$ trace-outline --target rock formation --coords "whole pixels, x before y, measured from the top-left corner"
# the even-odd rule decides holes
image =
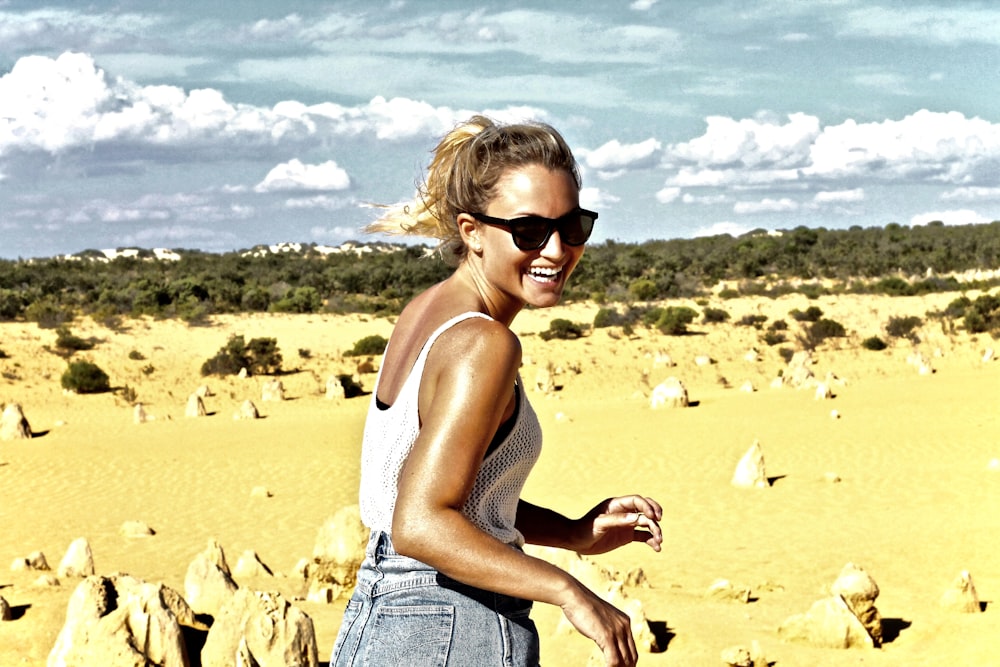
[[[0,414],[0,441],[8,441],[20,439],[30,439],[32,436],[32,431],[20,405],[16,403],[9,403],[4,408],[2,414]]]
[[[120,534],[126,537],[133,538],[138,538],[147,537],[155,535],[155,531],[147,524],[141,521],[131,520],[123,523],[119,530]]]
[[[202,667],[232,667],[239,662],[245,665],[294,665],[298,667],[315,667],[319,665],[315,633],[312,620],[308,615],[289,603],[278,592],[257,592],[241,588],[216,616],[201,653]]]
[[[207,414],[202,397],[196,393],[192,393],[189,397],[187,401],[185,412],[185,417],[201,417]]]
[[[71,577],[87,577],[95,574],[94,562],[90,545],[86,538],[82,537],[72,541],[58,567],[57,572],[58,577],[66,578]]]
[[[983,609],[970,573],[966,571],[962,571],[949,588],[944,593],[941,599],[941,604],[944,608],[961,613],[980,613]]]
[[[238,588],[232,577],[221,546],[212,538],[205,550],[197,555],[188,567],[185,578],[185,600],[195,612],[215,616],[232,598]]]
[[[864,570],[849,562],[843,569],[831,589],[831,595],[816,602],[806,613],[789,617],[778,629],[779,636],[786,641],[807,643],[818,647],[835,648],[879,648],[882,642],[881,618],[874,602],[879,593],[878,585]]]
[[[732,485],[741,488],[768,488],[770,484],[767,476],[763,453],[758,441],[754,440],[751,446],[737,464],[731,481]]]
[[[281,401],[285,400],[283,383],[277,378],[266,381],[262,386],[261,393],[261,400],[266,402],[269,401]]]
[[[181,624],[200,630],[206,629],[196,618],[181,596],[174,591],[161,585],[150,584],[126,575],[117,575],[109,578],[89,576],[77,586],[68,603],[65,623],[48,658],[47,667],[69,667],[78,665],[135,666],[156,665],[163,667],[187,667],[189,662]]]
[[[234,420],[252,420],[259,419],[260,417],[258,410],[254,403],[249,398],[242,403],[238,412],[234,414]]]
[[[260,559],[257,553],[252,550],[246,550],[239,558],[233,572],[234,576],[239,577],[252,577],[273,576],[272,571]]]
[[[654,409],[662,407],[669,407],[667,408],[679,407],[683,408],[689,406],[688,393],[685,386],[678,378],[671,376],[659,384],[653,389],[650,401],[650,406]]]
[[[355,583],[357,570],[364,558],[369,532],[360,519],[360,508],[356,505],[348,505],[339,510],[325,522],[318,532],[313,552],[313,564],[309,567],[310,590],[332,589],[335,598],[349,593]]]
[[[327,379],[325,389],[325,398],[328,400],[337,400],[344,399],[346,395],[343,385],[338,376],[332,375]]]

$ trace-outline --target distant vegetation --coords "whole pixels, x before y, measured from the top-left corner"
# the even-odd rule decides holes
[[[797,291],[813,298],[830,293],[870,293],[896,296],[995,287],[997,279],[961,283],[947,273],[1000,268],[1000,221],[982,225],[948,226],[938,223],[910,228],[893,223],[883,228],[815,229],[800,227],[775,234],[759,230],[737,237],[726,235],[684,240],[649,241],[635,244],[610,241],[589,246],[564,297],[567,301],[591,299],[604,306],[593,326],[654,326],[667,333],[682,333],[699,314],[705,323],[721,323],[729,317],[725,310],[708,308],[702,313],[643,307],[641,303],[681,297],[703,299],[723,280],[728,285],[717,293],[723,298],[752,295],[772,298]],[[180,318],[196,326],[213,314],[255,312],[360,312],[393,316],[417,293],[448,276],[452,269],[420,246],[373,244],[351,251],[323,254],[310,245],[294,252],[233,252],[221,254],[178,250],[179,261],[157,260],[150,250],[108,261],[99,251],[87,251],[74,258],[0,260],[0,320],[26,320],[66,332],[62,339],[70,350],[82,348],[65,327],[85,313],[114,330],[130,317]],[[1000,307],[993,303],[965,300],[947,317],[966,317],[969,331],[995,331]],[[828,324],[812,327],[817,335],[837,335]],[[767,335],[777,341],[785,336],[781,330],[769,329]],[[739,322],[735,324],[762,328],[763,322]],[[572,331],[559,331],[554,337],[572,337]],[[804,312],[804,322],[820,323]]]

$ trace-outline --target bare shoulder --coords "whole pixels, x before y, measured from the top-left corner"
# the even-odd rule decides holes
[[[463,359],[473,362],[486,362],[501,366],[512,364],[516,367],[520,365],[521,357],[521,346],[518,337],[504,324],[495,320],[478,317],[472,317],[452,326],[440,336],[432,353],[441,359],[455,361]]]

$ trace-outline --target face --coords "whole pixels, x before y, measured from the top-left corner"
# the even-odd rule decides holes
[[[584,246],[571,246],[564,243],[558,230],[554,231],[546,243],[540,249],[526,251],[516,248],[509,229],[475,222],[474,230],[481,250],[472,252],[472,256],[481,260],[481,275],[491,289],[520,307],[527,303],[541,308],[558,304],[569,277],[584,253]],[[541,166],[533,165],[509,171],[498,185],[498,195],[483,213],[496,218],[512,219],[529,215],[558,218],[579,207],[579,193],[573,176],[562,170],[550,170]]]

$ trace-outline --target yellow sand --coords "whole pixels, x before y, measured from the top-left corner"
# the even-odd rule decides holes
[[[954,294],[915,298],[746,299],[713,303],[734,317],[758,313],[790,322],[788,311],[816,305],[847,328],[851,338],[821,347],[816,356],[815,375],[837,374],[833,400],[815,400],[811,389],[770,388],[783,363],[775,349],[757,343],[758,331],[730,324],[693,326],[694,336],[668,337],[640,329],[631,338],[605,328],[581,340],[544,342],[537,336],[554,316],[591,323],[598,306],[579,304],[523,313],[514,324],[525,346],[522,376],[530,387],[540,366],[554,365],[559,392],[529,392],[546,435],[543,454],[524,497],[575,516],[606,496],[639,491],[663,503],[665,544],[659,555],[637,544],[596,559],[622,571],[641,566],[651,587],[631,590],[668,643],[665,652],[641,655],[641,665],[719,665],[721,650],[756,640],[778,666],[905,665],[990,665],[1000,661],[1000,473],[994,461],[1000,457],[1000,363],[982,361],[984,350],[997,344],[987,336],[971,337],[927,318],[917,347],[905,340],[880,353],[861,349],[858,341],[878,333],[890,315],[924,315],[955,298]],[[240,583],[302,596],[304,583],[286,576],[300,558],[310,557],[318,528],[337,508],[356,501],[359,442],[368,397],[333,402],[323,398],[324,381],[333,372],[351,372],[356,361],[341,356],[360,337],[391,332],[392,321],[353,315],[219,317],[211,326],[190,328],[175,321],[132,321],[118,334],[87,321],[74,324],[73,333],[103,340],[88,356],[109,373],[114,385],[132,387],[156,421],[136,426],[131,407],[115,395],[64,396],[58,381],[66,362],[48,351],[56,334],[27,324],[1,324],[0,400],[20,402],[37,437],[29,441],[0,442],[0,593],[15,610],[15,620],[0,624],[0,665],[43,665],[63,622],[73,579],[51,588],[34,585],[40,573],[9,571],[8,563],[41,549],[53,570],[76,537],[89,539],[99,575],[124,572],[182,590],[187,565],[212,537],[223,545],[231,566],[249,549],[281,577]],[[880,651],[834,650],[782,643],[775,629],[786,617],[807,611],[849,561],[866,568],[882,589],[877,601],[889,640]],[[261,378],[200,378],[199,367],[232,335],[276,337],[285,358],[285,403],[260,402]],[[577,634],[556,634],[559,610],[539,605],[535,610],[546,665],[583,665],[593,646]],[[756,438],[762,446],[773,487],[753,491],[730,485],[735,464]],[[987,611],[965,616],[939,608],[941,595],[962,570],[970,571]],[[672,374],[688,385],[692,408],[652,411],[647,400],[651,387]],[[343,606],[296,602],[314,619],[321,659],[328,659]],[[704,592],[719,577],[753,589],[750,604],[705,600]],[[185,418],[186,397],[205,382],[215,394],[205,399],[209,417]],[[126,538],[118,533],[123,522],[144,521],[157,532],[150,538]],[[234,422],[232,416],[247,397],[255,402],[265,419]],[[930,358],[936,373],[922,376],[906,358],[916,350]],[[657,352],[669,353],[676,367],[654,367]],[[743,358],[753,345],[762,353],[758,363]],[[271,498],[250,497],[256,486],[267,487]],[[716,364],[696,366],[698,355],[709,355]],[[749,380],[758,391],[739,390]],[[147,359],[129,360],[132,349]]]

